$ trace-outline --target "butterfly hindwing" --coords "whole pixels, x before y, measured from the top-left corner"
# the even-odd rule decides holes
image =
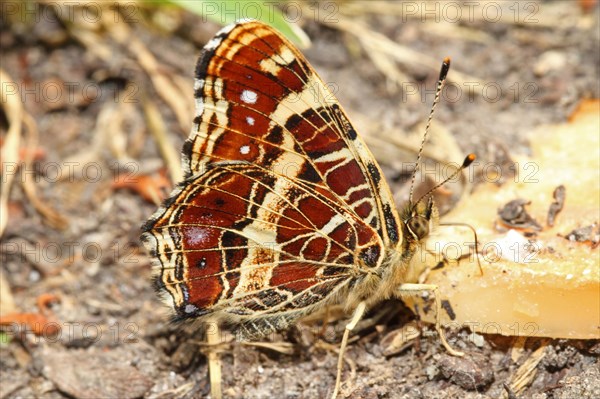
[[[277,313],[295,313],[306,310],[346,287],[355,275],[354,269],[359,257],[365,267],[376,268],[381,257],[381,240],[369,226],[362,223],[337,204],[330,192],[320,189],[310,190],[283,176],[253,165],[238,162],[214,164],[204,173],[187,181],[176,195],[173,204],[155,219],[147,240],[158,248],[162,265],[159,284],[169,298],[179,317],[185,318],[201,316],[209,309],[249,318]]]

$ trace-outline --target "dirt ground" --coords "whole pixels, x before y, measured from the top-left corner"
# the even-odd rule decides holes
[[[2,159],[3,182],[11,173],[14,178],[8,202],[8,224],[2,236],[0,316],[28,318],[43,331],[5,329],[0,336],[0,398],[134,398],[209,397],[206,349],[194,327],[169,324],[150,282],[150,261],[139,240],[140,226],[157,208],[154,202],[170,191],[169,148],[178,154],[191,125],[193,70],[200,49],[220,27],[179,9],[126,3],[116,14],[104,3],[86,7],[30,4],[26,14],[4,1],[0,32],[1,66],[6,99],[21,97],[25,115],[16,165]],[[526,133],[541,125],[565,121],[582,98],[600,98],[600,32],[598,4],[583,1],[481,2],[474,9],[442,6],[427,14],[422,2],[348,2],[293,9],[303,10],[301,25],[314,43],[304,54],[332,89],[381,163],[395,193],[403,192],[402,162],[414,162],[414,157],[389,137],[420,130],[429,112],[440,62],[447,55],[453,60],[448,91],[435,113],[436,125],[448,131],[459,149],[457,162],[473,151],[483,163],[507,160],[513,155],[529,153]],[[600,397],[600,342],[472,335],[467,329],[448,333],[454,345],[468,353],[464,359],[449,357],[431,326],[423,324],[423,333],[394,354],[387,354],[384,337],[416,318],[400,301],[390,301],[368,315],[357,331],[347,351],[342,396],[352,398],[516,398],[555,399]],[[225,398],[321,398],[330,393],[335,381],[337,351],[345,318],[337,316],[322,328],[319,320],[271,337],[267,346],[225,341],[220,347]],[[398,45],[396,63],[386,51],[376,50],[353,23]],[[8,130],[14,109],[4,97],[0,117],[3,145],[9,145]],[[518,390],[508,389],[525,362],[532,366]]]

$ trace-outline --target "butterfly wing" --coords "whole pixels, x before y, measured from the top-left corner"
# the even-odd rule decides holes
[[[179,318],[192,318],[211,314],[237,323],[247,321],[257,331],[280,329],[292,320],[321,304],[338,298],[359,279],[381,267],[387,249],[399,241],[398,221],[389,190],[374,159],[351,125],[336,100],[296,48],[279,34],[264,24],[252,21],[226,27],[207,44],[197,66],[195,87],[197,111],[193,129],[183,151],[186,179],[144,227],[144,241],[160,262],[156,283],[172,304]]]
[[[364,268],[376,268],[381,257],[382,242],[373,229],[357,220],[355,215],[340,207],[334,195],[328,190],[317,186],[309,187],[264,168],[241,162],[224,162],[210,165],[205,173],[188,179],[173,197],[173,203],[152,221],[145,239],[155,251],[161,264],[157,284],[174,308],[179,318],[193,318],[216,312],[235,321],[256,319],[273,315],[293,319],[307,312],[324,300],[341,295],[358,274],[355,265],[361,261]]]

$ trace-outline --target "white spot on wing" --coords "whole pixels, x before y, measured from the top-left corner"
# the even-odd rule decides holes
[[[296,58],[292,52],[288,47],[284,46],[283,45],[280,49],[279,55],[281,59],[282,60],[278,60],[278,63],[282,64],[287,65],[291,64],[295,59]]]
[[[238,23],[233,23],[224,27],[218,31],[215,35],[215,36],[219,36],[219,35],[223,36],[229,33],[237,24]]]
[[[246,118],[246,122],[249,124],[247,125],[254,126],[255,120],[253,117],[247,116]]]
[[[240,147],[240,153],[243,155],[245,155],[249,153],[250,151],[250,147],[247,145],[243,145],[245,146]]]
[[[196,107],[196,115],[200,115],[203,113],[204,109],[204,102],[202,97],[198,97],[195,99]]]
[[[191,304],[189,304],[185,306],[184,312],[188,314],[193,313],[196,311],[197,311],[197,307]]]
[[[207,43],[204,48],[206,50],[214,50],[222,41],[222,37],[220,36],[216,36]]]
[[[249,104],[255,104],[258,96],[257,93],[250,90],[245,90],[241,93],[240,97],[241,101],[242,101]]]
[[[209,237],[208,231],[204,228],[193,226],[195,227],[188,227],[185,231],[185,236],[188,241],[191,245],[200,245],[204,244]]]

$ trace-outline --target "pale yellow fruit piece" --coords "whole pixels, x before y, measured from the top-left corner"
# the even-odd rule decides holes
[[[593,248],[591,243],[572,242],[563,238],[574,229],[600,222],[600,103],[595,99],[584,103],[569,123],[541,127],[529,135],[533,157],[518,159],[520,173],[516,178],[498,188],[492,183],[480,185],[474,193],[459,204],[444,220],[467,223],[476,228],[480,240],[479,247],[489,253],[480,258],[484,274],[481,275],[474,259],[464,260],[431,272],[425,283],[439,285],[442,300],[447,300],[456,317],[451,321],[447,311],[442,310],[442,322],[468,326],[474,331],[507,335],[538,336],[558,338],[589,339],[600,338],[600,247]],[[516,197],[532,201],[526,210],[545,228],[534,239],[533,245],[518,231],[499,232],[493,224],[498,219],[497,210]],[[473,235],[468,229],[440,227],[439,232],[429,239],[428,247],[452,257],[458,243],[464,248],[464,243],[473,242]],[[554,189],[563,184],[566,189],[566,199],[563,210],[556,218],[554,227],[546,226],[547,215]],[[422,319],[433,323],[433,311],[414,298],[406,301],[411,305],[418,303],[418,312]]]

